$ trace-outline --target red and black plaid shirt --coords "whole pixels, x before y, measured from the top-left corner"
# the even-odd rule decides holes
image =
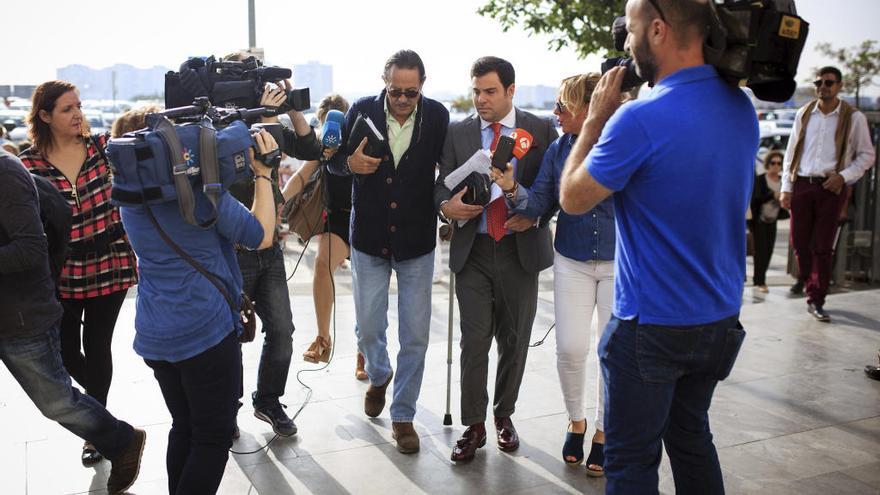
[[[137,282],[136,258],[124,232],[118,208],[110,204],[111,182],[110,168],[96,146],[105,147],[107,137],[95,135],[87,142],[87,157],[75,181],[77,187],[73,187],[69,179],[42,156],[40,152],[32,147],[20,155],[21,160],[31,173],[48,178],[68,200],[72,211],[72,220],[69,256],[61,274],[58,288],[63,299],[84,299],[106,295],[126,289]]]

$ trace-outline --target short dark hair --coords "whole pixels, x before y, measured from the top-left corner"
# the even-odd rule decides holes
[[[490,56],[478,58],[473,64],[471,70],[471,77],[481,77],[492,72],[496,72],[503,87],[506,89],[511,85],[515,83],[515,71],[513,65],[509,62],[498,57]]]
[[[404,49],[393,54],[386,62],[384,68],[384,75],[387,79],[390,75],[391,69],[394,66],[401,69],[418,69],[420,78],[420,82],[424,82],[426,78],[425,67],[422,60],[418,54],[412,50]]]
[[[818,72],[818,76],[820,77],[826,74],[831,74],[835,75],[838,83],[842,81],[843,77],[841,71],[837,68],[833,66],[827,66],[820,68]]]
[[[660,15],[659,8],[665,21],[678,30],[678,41],[683,42],[689,40],[688,33],[692,33],[696,37],[703,39],[708,35],[709,15],[709,7],[707,2],[698,0],[646,0],[642,4]]]

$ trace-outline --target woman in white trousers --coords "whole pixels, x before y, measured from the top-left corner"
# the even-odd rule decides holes
[[[602,332],[610,317],[613,293],[615,231],[612,201],[610,197],[583,215],[570,215],[560,211],[555,235],[554,294],[557,337],[557,367],[569,421],[562,456],[566,463],[578,465],[584,460],[583,444],[587,429],[585,400],[587,363],[591,348],[591,340],[598,342]],[[504,175],[493,169],[493,178],[505,191],[516,190],[507,203],[516,215],[546,221],[559,209],[559,183],[566,160],[586,118],[592,93],[599,79],[599,74],[593,73],[566,78],[562,82],[554,112],[564,133],[546,150],[538,176],[530,188],[516,184],[512,167]],[[602,476],[604,459],[603,445],[604,386],[601,381],[601,373],[597,372],[597,400],[594,433],[586,463],[588,476]],[[594,311],[598,313],[598,324],[595,332],[591,332]]]

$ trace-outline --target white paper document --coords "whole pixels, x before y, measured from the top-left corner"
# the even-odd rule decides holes
[[[461,166],[452,171],[445,179],[444,184],[449,190],[453,190],[457,186],[469,175],[473,172],[478,172],[484,174],[489,174],[491,163],[488,150],[478,150]]]

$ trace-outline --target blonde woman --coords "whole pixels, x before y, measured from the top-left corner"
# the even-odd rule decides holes
[[[569,421],[562,453],[564,462],[576,465],[584,460],[583,442],[587,429],[585,401],[586,364],[590,349],[591,326],[594,310],[598,313],[598,325],[594,335],[597,343],[610,316],[613,292],[615,233],[613,207],[610,197],[583,215],[570,215],[560,211],[555,235],[554,284],[557,354],[557,368]],[[563,133],[546,151],[539,173],[531,188],[514,183],[512,168],[503,175],[493,169],[493,177],[504,190],[516,189],[515,198],[507,202],[517,216],[536,219],[559,208],[559,185],[563,167],[586,117],[592,93],[600,77],[596,72],[567,78],[562,81],[554,111]],[[604,386],[599,371],[597,377],[597,405],[595,415],[595,429],[586,469],[587,476],[603,476],[604,414]]]

